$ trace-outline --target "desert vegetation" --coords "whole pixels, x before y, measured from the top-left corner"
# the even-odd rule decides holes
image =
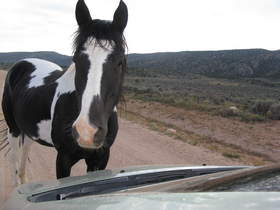
[[[220,115],[224,117],[231,117],[239,119],[243,121],[262,121],[270,119],[276,120],[280,119],[280,80],[264,78],[237,78],[233,79],[209,77],[204,75],[188,73],[183,76],[175,75],[163,75],[160,70],[146,69],[136,69],[130,68],[125,85],[127,96],[130,98],[146,101],[153,101],[175,106],[189,110],[196,110],[208,112],[215,115]]]

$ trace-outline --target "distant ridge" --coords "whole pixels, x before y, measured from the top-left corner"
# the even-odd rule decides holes
[[[0,63],[14,63],[22,59],[27,58],[38,58],[45,59],[49,61],[53,62],[63,67],[69,66],[71,62],[71,57],[54,52],[50,51],[39,51],[37,52],[16,52],[0,53]]]
[[[200,74],[213,77],[228,78],[257,77],[263,77],[280,78],[280,50],[276,51],[271,51],[263,49],[246,49],[242,50],[233,50],[211,51],[192,51],[172,52],[168,52],[145,54],[128,54],[128,67],[132,69],[144,70],[149,72],[153,72],[158,74],[183,76],[189,73]],[[54,52],[48,51],[41,51],[39,52],[20,52],[0,53],[0,63],[13,63],[21,59],[29,57],[46,59],[55,63],[63,67],[69,66],[71,62],[71,57]]]
[[[128,57],[128,64],[130,68],[144,69],[148,69],[152,71],[156,71],[168,75],[182,75],[189,73],[201,74],[213,77],[229,78],[252,77],[280,77],[280,51],[270,51],[263,49],[246,49],[242,50],[234,50],[212,51],[194,51],[172,52],[163,53],[141,54],[130,54]]]

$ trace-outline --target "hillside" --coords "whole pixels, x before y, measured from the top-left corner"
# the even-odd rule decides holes
[[[201,74],[213,77],[228,78],[251,77],[280,77],[280,51],[271,51],[260,49],[251,49],[249,50],[237,50],[215,51],[194,51],[176,52],[164,53],[142,54],[130,54],[128,57],[128,66],[131,68],[150,70],[149,73],[158,73],[168,75],[183,76],[190,73]]]
[[[173,52],[144,54],[128,54],[128,67],[137,71],[130,71],[133,75],[141,74],[141,76],[163,75],[172,76],[183,76],[191,73],[196,74],[201,74],[206,76],[222,78],[260,77],[271,78],[280,78],[280,51],[270,51],[262,49],[246,49],[242,50],[209,51],[193,51]],[[56,63],[62,66],[68,66],[71,62],[71,57],[59,54],[60,53],[44,51],[46,52],[22,52],[0,53],[0,64],[4,65],[11,64],[23,58],[30,57],[42,58]]]
[[[189,110],[198,110],[225,117],[232,117],[244,121],[263,121],[267,119],[271,119],[280,120],[280,105],[279,101],[280,89],[280,51],[271,51],[259,49],[254,49],[250,50],[239,50],[196,52],[160,53],[148,54],[133,54],[129,55],[128,64],[129,68],[128,75],[125,82],[125,87],[131,98],[147,102],[157,102]],[[229,107],[237,107],[239,111],[233,112]]]

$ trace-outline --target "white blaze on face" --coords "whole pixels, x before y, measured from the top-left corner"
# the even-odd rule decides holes
[[[88,72],[87,79],[87,83],[84,91],[82,97],[81,106],[81,110],[77,120],[72,124],[78,128],[84,128],[78,131],[80,138],[86,141],[92,139],[87,137],[89,136],[93,137],[95,135],[92,132],[96,131],[96,129],[91,129],[89,128],[95,125],[90,125],[89,121],[89,117],[90,107],[95,96],[100,96],[101,92],[101,83],[103,72],[103,65],[106,61],[108,57],[113,51],[113,47],[104,41],[99,42],[105,47],[98,46],[95,40],[90,40],[84,45],[85,49],[83,53],[87,55],[90,62],[90,66]],[[79,71],[79,69],[76,70]]]

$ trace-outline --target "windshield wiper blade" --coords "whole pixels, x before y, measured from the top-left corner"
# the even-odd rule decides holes
[[[182,179],[208,174],[225,171],[240,169],[245,167],[218,167],[216,168],[202,168],[186,169],[178,168],[173,170],[157,171],[147,173],[145,171],[141,173],[132,175],[128,173],[127,175],[121,175],[108,179],[79,184],[67,187],[60,188],[55,190],[51,190],[47,192],[40,193],[30,196],[29,199],[32,202],[41,202],[55,200],[62,200],[75,198],[84,196],[93,195],[97,195],[116,192],[133,188],[170,181]]]

